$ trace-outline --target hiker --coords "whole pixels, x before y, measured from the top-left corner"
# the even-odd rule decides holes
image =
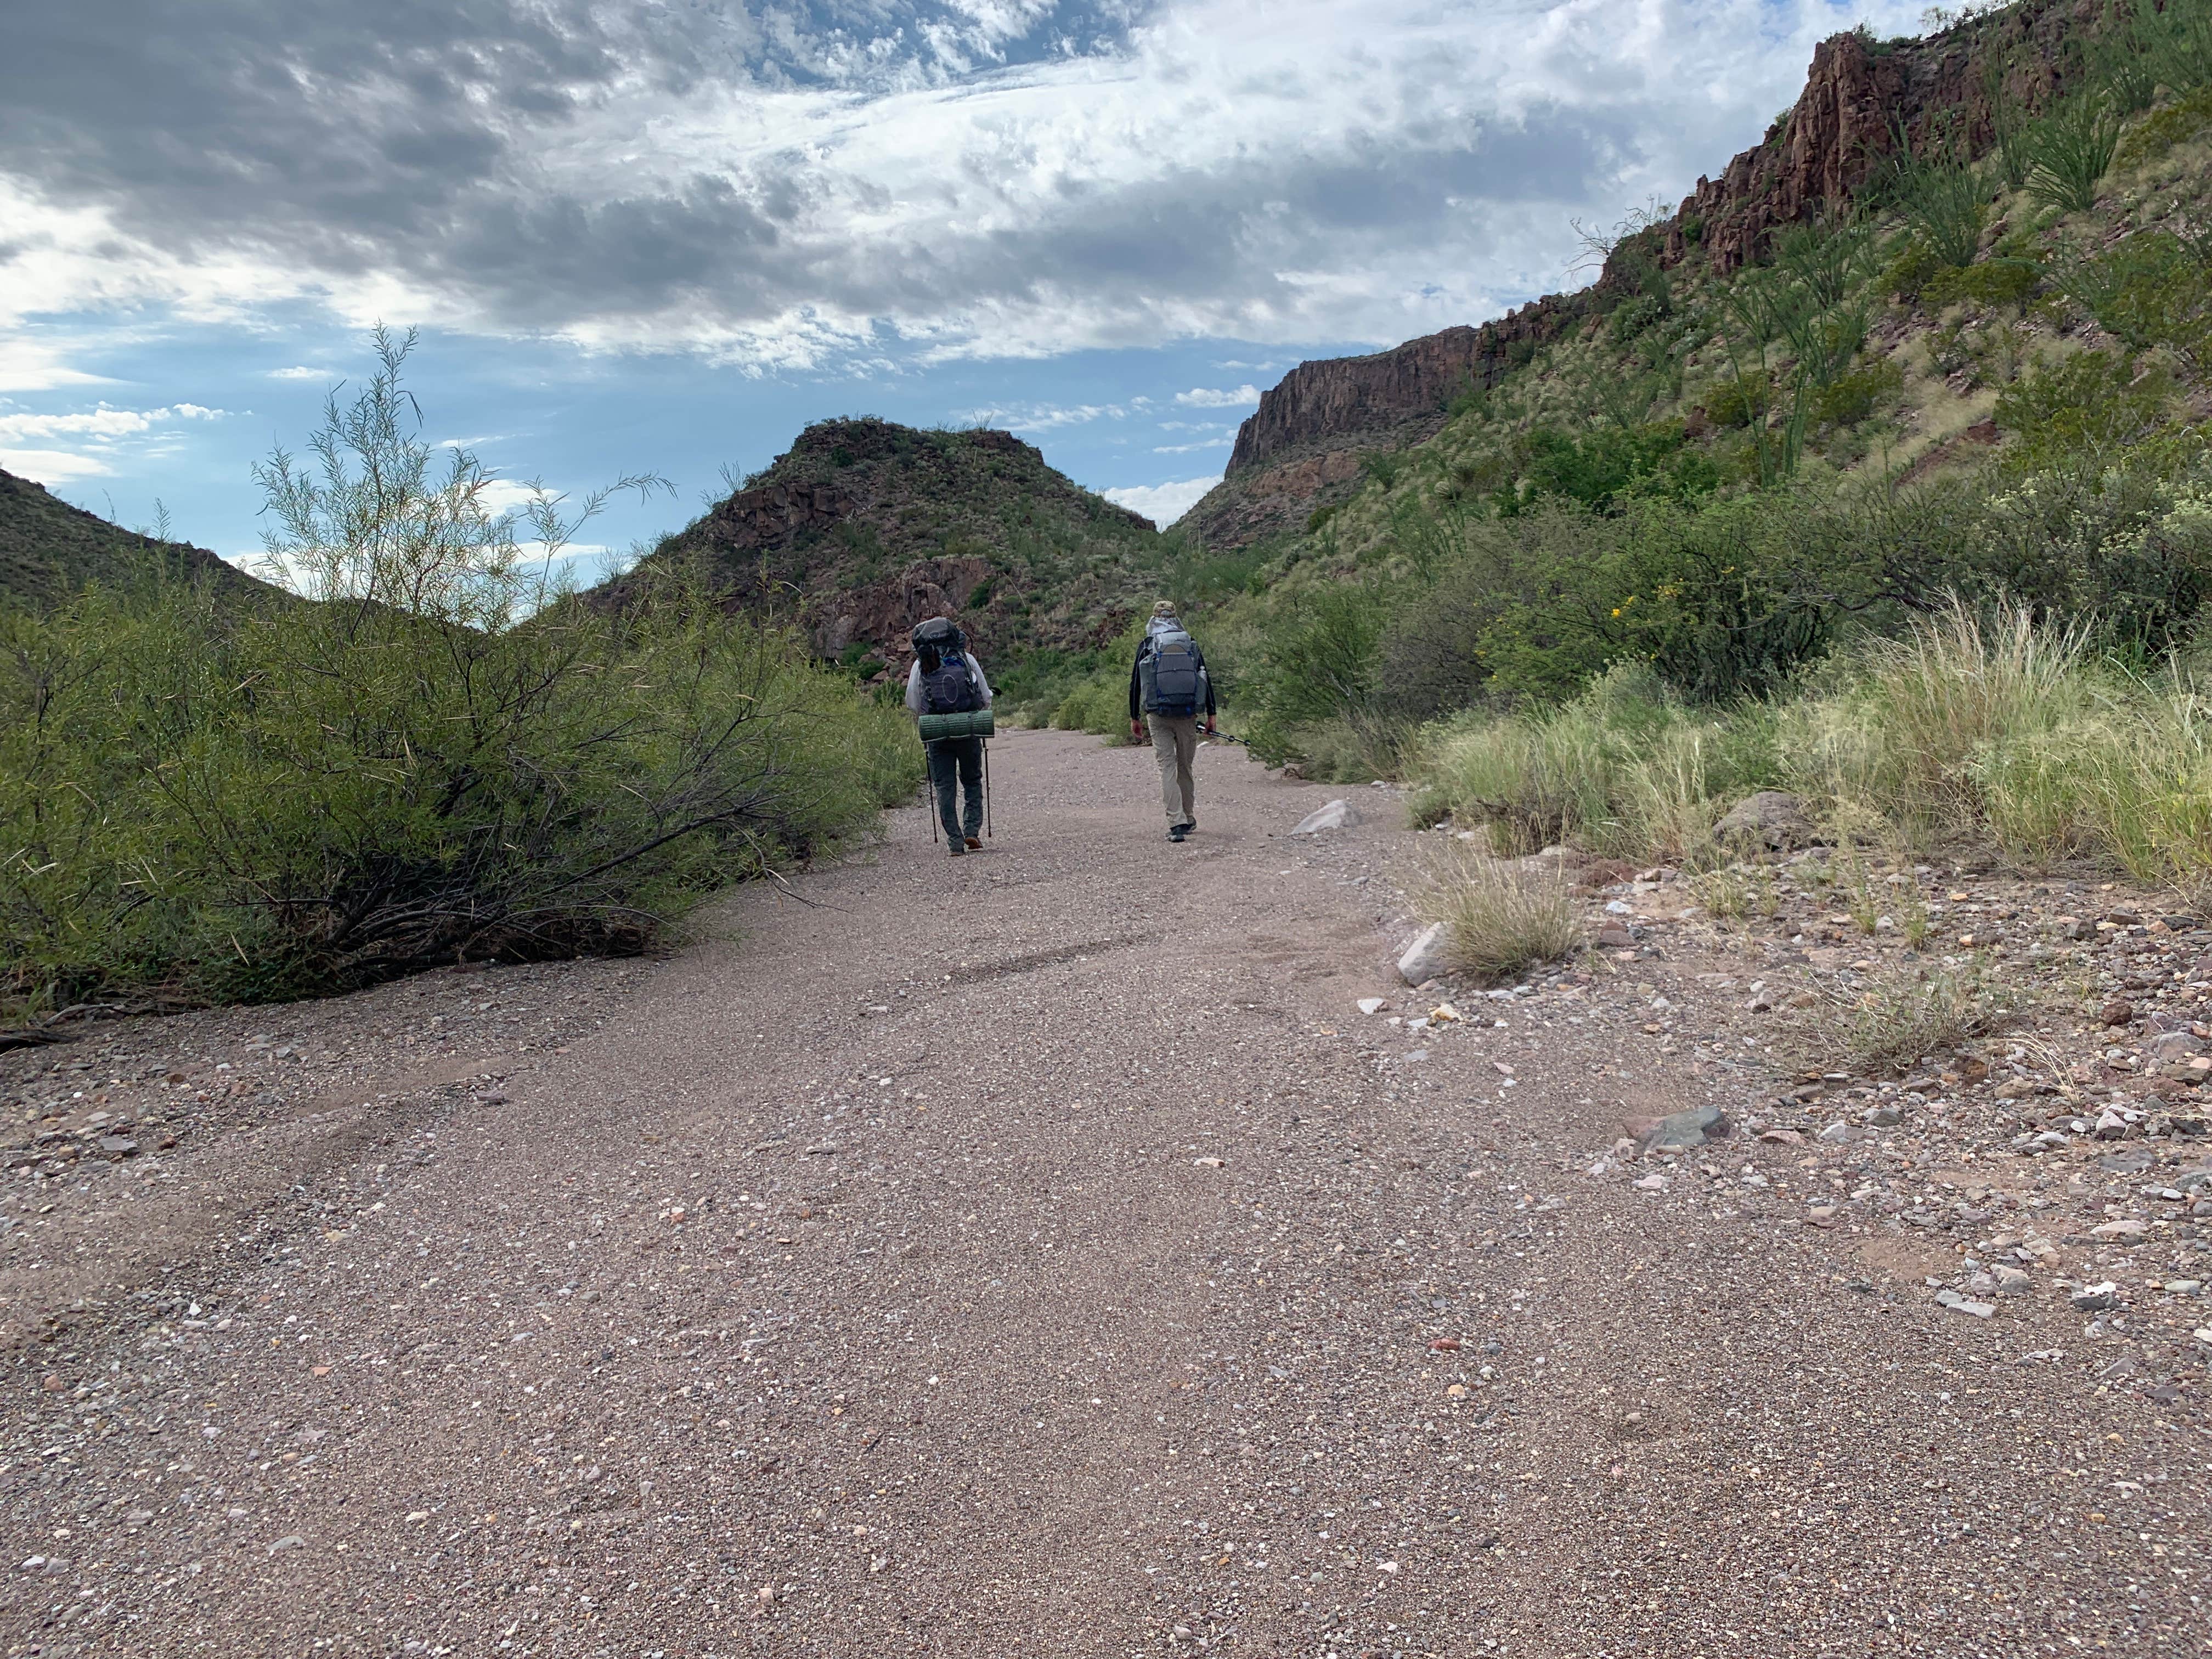
[[[1170,840],[1180,843],[1195,828],[1193,766],[1203,708],[1205,733],[1216,733],[1214,692],[1200,650],[1176,618],[1172,603],[1163,599],[1156,604],[1131,672],[1128,713],[1133,737],[1142,742],[1149,732],[1159,768]]]
[[[949,618],[931,618],[914,629],[911,638],[916,654],[907,682],[905,706],[916,715],[969,713],[989,709],[994,696],[979,660],[967,650],[963,634]],[[936,808],[952,857],[981,849],[984,812],[982,775],[984,738],[973,736],[926,742],[925,747]]]

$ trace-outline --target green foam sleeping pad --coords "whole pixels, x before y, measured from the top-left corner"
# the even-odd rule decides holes
[[[919,721],[920,737],[926,743],[971,737],[988,738],[994,735],[994,712],[988,708],[972,712],[921,715]]]

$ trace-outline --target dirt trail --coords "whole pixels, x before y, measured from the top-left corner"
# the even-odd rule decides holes
[[[11,1654],[1066,1655],[1932,1655],[2203,1651],[2204,1440],[2194,1420],[2086,1382],[2062,1303],[1966,1320],[1899,1289],[1918,1262],[1878,1261],[1748,1184],[1708,1196],[1587,1173],[1622,1115],[1694,1103],[1729,1083],[1638,1039],[1638,1011],[1606,986],[1483,1006],[1498,1023],[1426,1052],[1352,1009],[1362,995],[1404,1000],[1383,929],[1412,842],[1387,796],[1358,791],[1364,823],[1321,839],[1285,833],[1328,793],[1275,779],[1231,750],[1202,750],[1200,836],[1166,843],[1148,756],[1059,733],[1012,733],[994,749],[1000,839],[988,855],[951,863],[908,811],[879,854],[732,906],[732,935],[656,966],[574,970],[585,1021],[494,1064],[389,1120],[346,1118],[291,1172],[283,1142],[259,1140],[262,1188],[299,1198],[284,1229],[185,1228],[100,1270],[101,1308],[28,1307],[64,1281],[20,1280],[9,1409],[0,1443],[0,1651]],[[1801,1149],[1733,1144],[1728,1164],[1795,1159]]]

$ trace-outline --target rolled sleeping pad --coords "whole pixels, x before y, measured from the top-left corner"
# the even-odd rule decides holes
[[[921,715],[919,722],[919,735],[924,743],[973,737],[988,738],[995,734],[994,712],[987,708],[970,712]]]

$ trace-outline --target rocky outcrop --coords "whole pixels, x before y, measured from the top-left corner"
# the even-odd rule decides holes
[[[1996,127],[1986,73],[1992,63],[2005,65],[2004,95],[2032,112],[2072,88],[2067,77],[2081,74],[2079,56],[2060,50],[2068,32],[2089,23],[2099,9],[2088,0],[2028,0],[2001,14],[1969,20],[1928,39],[1884,43],[1858,33],[1837,35],[1817,46],[1804,89],[1789,112],[1770,128],[1762,144],[1737,155],[1717,179],[1701,178],[1664,232],[1667,262],[1680,262],[1696,244],[1724,274],[1760,258],[1776,229],[1840,207],[1857,196],[1905,136],[1917,148],[1942,132],[1978,155],[1995,142]]]
[[[1441,423],[1453,398],[1468,391],[1486,389],[1510,368],[1528,361],[1536,347],[1555,337],[1577,307],[1553,295],[1481,326],[1456,326],[1368,356],[1303,362],[1262,397],[1260,408],[1241,425],[1228,470],[1231,476],[1348,437],[1407,441]]]

